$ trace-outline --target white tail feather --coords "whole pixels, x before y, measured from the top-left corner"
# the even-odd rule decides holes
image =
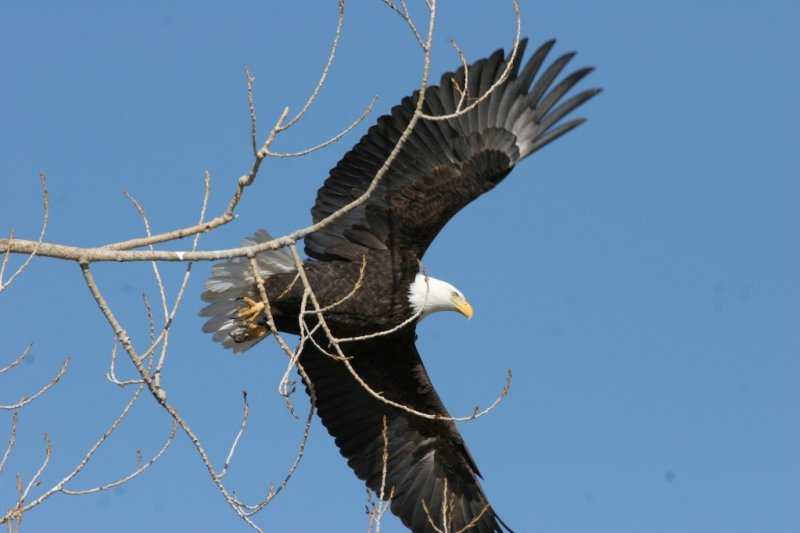
[[[248,258],[240,257],[228,260],[212,267],[212,275],[204,283],[206,290],[200,297],[208,304],[200,312],[201,316],[210,317],[203,327],[203,332],[212,333],[213,340],[221,343],[223,347],[232,349],[236,353],[245,352],[269,334],[262,329],[260,334],[253,335],[254,328],[245,323],[239,316],[239,312],[245,307],[244,298],[260,301],[255,278]],[[272,250],[259,253],[256,258],[260,278],[264,279],[276,274],[294,272],[296,268],[292,256],[284,250]],[[270,241],[273,237],[261,228],[254,236],[243,239],[242,246],[249,246]]]

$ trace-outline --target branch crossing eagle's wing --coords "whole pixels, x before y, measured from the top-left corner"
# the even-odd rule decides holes
[[[479,472],[453,422],[424,418],[388,405],[370,395],[350,374],[345,365],[320,352],[309,342],[299,361],[313,384],[318,413],[351,468],[373,491],[380,494],[383,471],[383,454],[385,446],[382,431],[384,416],[388,427],[388,455],[384,496],[391,499],[391,509],[414,533],[432,533],[436,531],[429,521],[429,517],[440,531],[461,531],[470,523],[469,533],[501,533],[501,522],[491,507],[478,482]],[[347,353],[355,370],[370,387],[384,397],[427,414],[449,416],[430,381],[414,344],[414,332],[406,330],[402,333],[348,344]],[[445,528],[442,519],[442,507],[451,503],[450,522]]]
[[[522,40],[509,77],[476,107],[459,117],[443,121],[419,120],[405,144],[369,199],[305,240],[306,253],[312,258],[324,260],[341,259],[359,260],[369,250],[401,249],[420,259],[434,238],[451,217],[470,202],[499,183],[517,162],[584,122],[582,118],[561,122],[570,112],[598,93],[600,89],[588,89],[564,100],[565,95],[593,68],[582,68],[555,82],[575,53],[564,54],[543,70],[543,63],[555,41],[550,41],[541,46],[520,70],[527,40]],[[316,224],[363,194],[394,147],[412,117],[419,93],[415,92],[378,121],[359,142],[334,168],[318,193],[316,202],[311,211]],[[431,86],[426,90],[423,111],[430,116],[454,113],[463,92],[466,105],[487,91],[502,75],[510,59],[499,49],[489,57],[470,64],[466,83],[464,68],[443,75],[439,86]]]

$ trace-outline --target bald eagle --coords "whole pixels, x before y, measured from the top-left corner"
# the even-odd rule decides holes
[[[543,70],[542,66],[555,41],[544,43],[521,68],[526,42],[522,40],[514,59],[501,50],[464,68],[443,75],[439,85],[427,88],[422,110],[429,115],[453,114],[463,94],[467,104],[484,94],[512,61],[510,75],[491,95],[463,115],[442,121],[421,120],[368,200],[306,238],[304,269],[333,335],[338,338],[368,337],[340,344],[355,371],[371,389],[387,399],[427,414],[449,417],[428,376],[415,345],[417,322],[437,311],[456,311],[470,318],[474,312],[462,293],[447,282],[420,274],[420,260],[439,231],[463,207],[497,185],[519,161],[586,121],[581,118],[562,121],[569,113],[600,91],[592,88],[565,99],[565,95],[593,69],[584,67],[555,82],[575,53],[564,54]],[[384,494],[392,494],[391,509],[413,532],[443,530],[441,506],[449,505],[447,531],[500,532],[502,524],[479,484],[477,467],[454,423],[447,419],[421,417],[377,399],[359,384],[342,362],[325,353],[335,351],[319,327],[303,346],[299,361],[313,385],[318,414],[356,475],[375,491],[381,488],[384,444],[383,419],[388,423],[388,456]],[[225,347],[242,353],[271,333],[249,260],[239,257],[214,266],[202,297],[208,305],[200,313],[209,318],[203,328]],[[362,195],[389,155],[413,115],[420,92],[415,92],[381,118],[329,174],[311,211],[315,224]],[[261,252],[256,258],[277,330],[298,336],[304,289],[292,258],[285,250]],[[272,240],[267,232],[260,230],[243,244],[249,245]],[[303,317],[312,329],[317,319],[308,313]]]

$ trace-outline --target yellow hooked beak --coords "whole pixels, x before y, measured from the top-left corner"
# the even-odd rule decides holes
[[[467,301],[467,300],[459,296],[452,296],[451,300],[457,311],[463,314],[467,319],[471,319],[474,313],[473,307]]]

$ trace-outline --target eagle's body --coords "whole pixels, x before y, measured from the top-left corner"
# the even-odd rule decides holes
[[[386,252],[372,252],[364,256],[366,260],[363,271],[360,262],[342,261],[318,261],[308,262],[304,265],[309,282],[315,288],[315,294],[321,307],[331,307],[325,314],[326,322],[337,337],[353,337],[386,330],[409,318],[413,313],[407,296],[409,283],[407,275],[400,275],[392,270],[393,262],[386,257]],[[275,320],[279,330],[294,334],[299,334],[298,314],[301,308],[304,289],[303,285],[292,272],[266,279],[266,287],[269,299],[275,310]],[[313,308],[309,300],[306,307],[310,312]],[[412,281],[417,271],[410,271]],[[315,322],[311,315],[308,322]]]
[[[592,69],[581,69],[553,84],[573,54],[564,55],[541,73],[541,65],[554,42],[545,43],[520,70],[526,42],[521,43],[509,78],[477,106],[460,117],[438,121],[421,120],[368,200],[306,238],[304,270],[332,334],[341,340],[368,335],[368,339],[344,341],[340,346],[360,378],[381,397],[423,413],[440,417],[449,416],[428,377],[415,346],[417,321],[435,311],[454,310],[471,317],[472,309],[457,288],[419,273],[423,255],[439,231],[459,210],[503,180],[518,161],[582,123],[584,119],[560,120],[599,91],[587,90],[562,102],[562,97]],[[313,385],[320,417],[358,477],[376,492],[381,490],[384,443],[382,431],[384,417],[389,427],[385,495],[393,495],[391,508],[413,532],[453,531],[500,532],[502,525],[479,485],[477,468],[453,422],[439,418],[420,417],[373,397],[330,352],[335,352],[315,316],[291,256],[282,250],[261,253],[256,257],[277,330],[301,335],[301,319],[314,341],[304,343],[299,361]],[[203,297],[209,304],[201,313],[210,317],[204,328],[225,346],[241,353],[269,334],[261,297],[248,261],[239,257],[214,267]],[[408,125],[419,97],[417,92],[380,119],[332,171],[319,193],[311,214],[317,223],[362,195]],[[463,93],[465,106],[484,93],[501,76],[509,62],[501,50],[469,67],[468,82],[463,69],[443,75],[440,86],[427,89],[422,111],[429,115],[453,114]],[[244,244],[264,243],[272,238],[262,230]],[[448,525],[442,524],[443,506],[447,508]]]

